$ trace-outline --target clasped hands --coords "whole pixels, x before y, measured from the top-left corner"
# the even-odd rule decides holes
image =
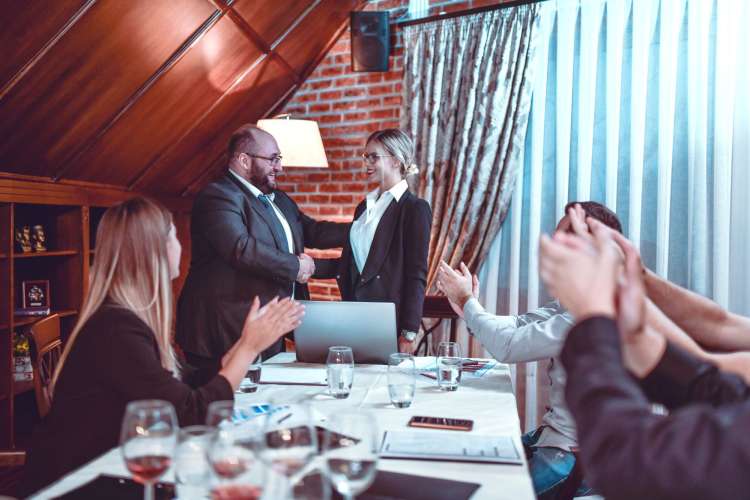
[[[299,268],[297,276],[296,281],[302,284],[307,283],[315,271],[315,264],[313,258],[306,254],[303,253],[298,256],[299,264]]]
[[[579,204],[569,210],[570,232],[558,231],[551,237],[543,234],[540,241],[540,274],[550,293],[579,321],[594,316],[605,316],[615,319],[619,330],[624,362],[627,368],[637,376],[642,377],[648,374],[660,359],[666,345],[664,337],[648,325],[646,315],[646,293],[643,278],[643,268],[638,250],[624,236],[591,217],[587,218]]]

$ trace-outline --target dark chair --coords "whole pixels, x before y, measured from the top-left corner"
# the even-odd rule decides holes
[[[33,353],[32,362],[34,374],[34,388],[39,415],[43,419],[50,410],[52,399],[49,385],[62,352],[62,344],[60,334],[60,320],[59,315],[53,314],[38,321],[29,327],[30,336],[33,344]]]
[[[440,319],[432,327],[428,328],[422,322],[422,328],[424,333],[415,351],[415,355],[428,355],[427,350],[427,346],[428,338],[437,327],[441,324],[443,319],[450,319],[450,341],[456,341],[457,333],[457,324],[458,316],[453,310],[448,300],[445,296],[425,296],[424,300],[422,318],[435,319]]]

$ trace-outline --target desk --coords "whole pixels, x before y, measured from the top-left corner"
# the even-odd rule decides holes
[[[422,376],[417,376],[417,389],[414,401],[410,408],[397,409],[390,405],[386,377],[386,367],[379,365],[363,365],[355,367],[354,386],[349,398],[338,401],[327,395],[324,387],[314,386],[262,385],[257,393],[236,395],[236,405],[249,405],[265,403],[274,392],[282,391],[308,395],[316,411],[326,415],[344,407],[365,409],[373,412],[381,431],[407,429],[406,424],[412,415],[430,415],[453,418],[469,418],[474,420],[473,434],[500,434],[512,436],[518,449],[522,453],[519,422],[516,410],[516,402],[512,392],[509,367],[501,364],[480,379],[464,378],[458,391],[450,393],[439,391],[435,381]],[[494,499],[531,500],[535,498],[527,466],[383,459],[377,464],[380,470],[474,482],[482,485],[472,498],[476,500]],[[129,476],[117,447],[31,497],[42,499],[60,495],[92,479],[101,473]],[[281,353],[265,363],[286,363],[295,361],[293,353]],[[173,481],[171,469],[162,480]]]

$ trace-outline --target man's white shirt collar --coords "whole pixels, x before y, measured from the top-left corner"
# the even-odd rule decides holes
[[[247,187],[256,198],[263,194],[258,188],[241,176],[229,168],[229,172],[236,178],[246,187]],[[274,201],[274,194],[273,192],[268,195],[268,198],[272,201]]]

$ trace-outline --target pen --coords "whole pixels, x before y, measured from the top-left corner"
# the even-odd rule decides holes
[[[288,413],[277,421],[277,424],[279,424],[290,418],[292,415],[292,413]]]
[[[437,380],[437,376],[434,374],[426,372],[421,372],[421,376],[422,375],[433,380]]]

